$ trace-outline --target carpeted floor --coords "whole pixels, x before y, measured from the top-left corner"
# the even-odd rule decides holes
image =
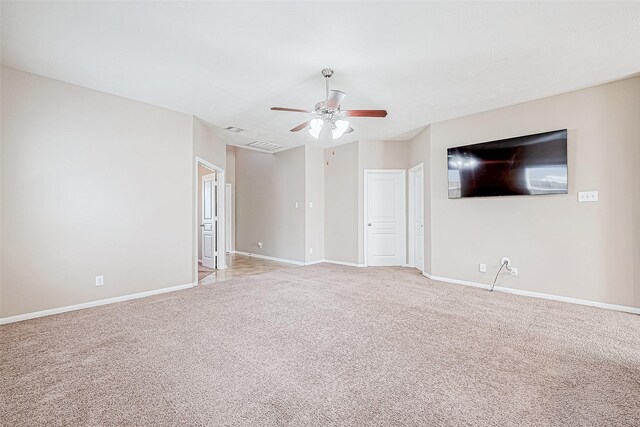
[[[272,272],[142,299],[0,326],[0,412],[2,426],[58,425],[122,425],[365,426],[640,426],[640,316],[431,282],[409,268],[355,268],[323,264]]]

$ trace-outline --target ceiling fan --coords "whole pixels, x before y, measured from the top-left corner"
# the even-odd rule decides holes
[[[314,110],[278,107],[272,107],[271,110],[307,113],[318,116],[291,129],[291,132],[296,132],[309,127],[309,132],[314,138],[318,139],[325,124],[330,125],[333,139],[339,139],[343,134],[354,132],[353,128],[349,126],[348,117],[379,117],[383,118],[387,116],[387,110],[341,110],[340,105],[346,94],[338,90],[330,90],[329,85],[329,80],[335,72],[329,68],[322,69],[322,74],[325,78],[326,86],[326,100],[318,102],[315,106]]]

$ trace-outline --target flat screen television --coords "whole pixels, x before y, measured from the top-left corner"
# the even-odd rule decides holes
[[[567,129],[457,147],[448,148],[448,195],[450,199],[498,196],[568,194],[567,149]]]

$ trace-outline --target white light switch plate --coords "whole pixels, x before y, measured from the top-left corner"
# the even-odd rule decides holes
[[[591,191],[587,192],[579,192],[578,195],[578,201],[581,202],[597,202],[598,200],[598,191]]]
[[[479,271],[483,273],[486,273],[487,271],[487,265],[485,264],[479,264]]]

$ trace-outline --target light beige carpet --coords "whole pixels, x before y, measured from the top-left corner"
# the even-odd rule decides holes
[[[204,287],[1,326],[0,407],[2,426],[59,425],[123,425],[364,426],[640,426],[640,316],[431,282],[413,270],[400,268],[357,269],[329,264],[287,269],[228,281]]]

